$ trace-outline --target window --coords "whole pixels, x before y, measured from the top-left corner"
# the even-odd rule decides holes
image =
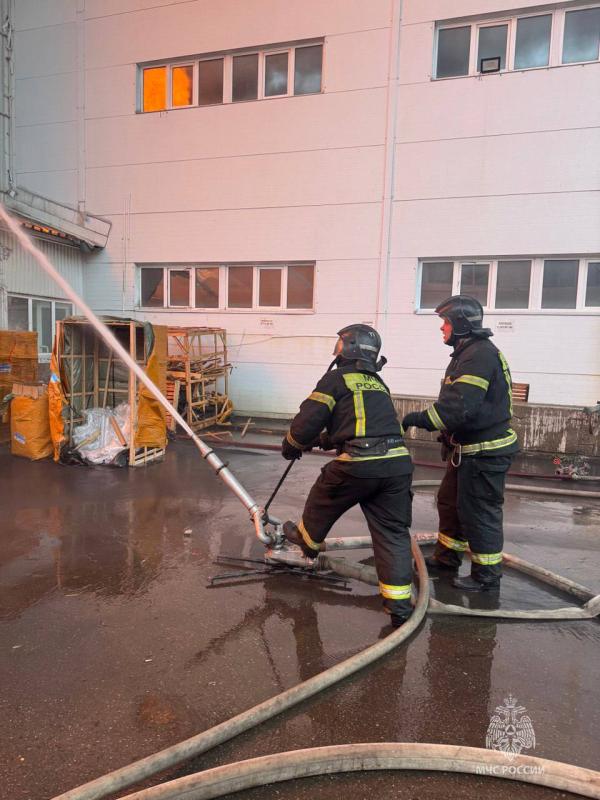
[[[294,265],[287,268],[287,309],[313,309],[314,279],[314,267],[311,265]]]
[[[165,298],[164,285],[164,277],[162,268],[145,268],[141,270],[141,305],[145,307],[163,307]]]
[[[467,75],[469,71],[469,58],[470,48],[471,26],[441,29],[438,34],[437,66],[436,77],[442,78]]]
[[[174,66],[171,70],[171,107],[179,107],[190,106],[193,102],[193,65],[186,65],[182,66]]]
[[[166,105],[166,85],[167,81],[166,66],[147,68],[143,70],[143,98],[142,111],[147,112],[156,111],[165,109]]]
[[[576,308],[578,271],[579,265],[578,260],[545,260],[543,273],[542,308]]]
[[[597,60],[599,56],[600,34],[600,7],[566,12],[565,21],[562,63],[585,62]]]
[[[506,57],[508,26],[506,23],[502,25],[480,27],[479,34],[477,68],[481,70],[481,64],[482,60],[496,57],[500,57],[500,70],[506,69]]]
[[[147,308],[239,309],[243,310],[268,309],[312,310],[314,305],[314,264],[299,264],[253,265],[200,265],[183,267],[148,265],[139,267],[139,307]]]
[[[600,261],[588,262],[587,280],[585,302],[585,307],[600,307]]]
[[[499,59],[500,71],[530,69],[596,61],[600,58],[600,5],[567,10],[562,7],[543,13],[526,14],[489,21],[457,24],[445,23],[438,27],[435,42],[435,79],[473,75],[482,75],[495,72],[494,68],[482,69],[482,61],[488,66],[492,65],[495,59]]]
[[[227,304],[229,308],[252,308],[253,292],[253,267],[243,266],[241,267],[230,267],[228,270],[228,300]]]
[[[488,296],[489,264],[461,264],[461,274],[460,293],[469,295],[477,299],[483,307],[488,305]]]
[[[531,273],[531,260],[516,260],[514,261],[498,261],[495,308],[527,309],[529,304]]]
[[[452,294],[453,278],[453,272],[454,266],[453,262],[430,262],[422,265],[421,282],[421,297],[420,308],[434,308],[445,299]]]
[[[282,95],[286,95],[288,90],[288,52],[270,55],[266,55],[265,60],[265,88],[264,93],[266,97]]]
[[[63,319],[73,314],[73,307],[71,303],[45,298],[39,298],[14,295],[8,295],[7,299],[8,321],[8,328],[13,330],[34,331],[38,333],[38,351],[43,360],[48,360],[52,349],[54,336],[55,322]]]
[[[232,101],[235,102],[247,100],[255,100],[258,96],[258,54],[248,54],[250,55],[234,56],[233,61],[232,96]]]
[[[223,58],[199,61],[198,81],[199,87],[199,92],[198,101],[200,106],[219,104],[223,103]]]
[[[259,268],[259,298],[258,305],[261,307],[281,307],[282,271],[280,268]]]
[[[198,308],[219,308],[219,268],[208,267],[210,268],[195,268],[195,306]]]
[[[521,69],[546,66],[549,62],[552,19],[551,13],[539,16],[525,17],[517,20],[514,69]]]
[[[423,310],[432,309],[450,295],[462,293],[475,297],[488,310],[534,311],[557,310],[584,312],[600,308],[600,256],[586,258],[546,258],[540,257],[480,260],[471,262],[465,260],[425,261],[420,264],[416,307]]]
[[[323,45],[315,45],[315,46],[296,48],[295,55],[294,86],[294,94],[299,95],[303,95],[321,92],[322,56]]]
[[[182,270],[176,269],[169,270],[169,305],[176,307],[186,307],[190,305],[190,271],[186,269]]]
[[[140,94],[141,98],[139,109],[143,112],[154,112],[177,108],[223,104],[261,99],[320,93],[322,89],[322,75],[323,43],[311,43],[282,48],[274,46],[265,49],[210,56],[205,58],[198,56],[187,58],[185,63],[179,58],[160,65],[139,65]]]

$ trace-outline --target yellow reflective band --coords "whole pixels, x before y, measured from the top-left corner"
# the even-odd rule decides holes
[[[426,412],[432,424],[436,430],[445,430],[445,425],[439,415],[434,404],[426,409]]]
[[[364,402],[362,391],[355,391],[353,396],[354,398],[354,406],[356,419],[355,434],[356,438],[363,437],[366,435],[366,420]]]
[[[509,435],[498,439],[474,444],[462,445],[461,448],[463,454],[468,454],[499,449],[511,445],[517,441],[517,434],[511,429],[509,429]]]
[[[439,532],[438,535],[438,542],[447,548],[460,552],[466,551],[468,547],[467,541],[457,540]]]
[[[343,461],[347,462],[350,461],[355,462],[360,461],[360,462],[373,460],[377,460],[402,456],[406,457],[409,456],[409,452],[406,447],[399,447],[390,449],[387,454],[379,456],[352,456],[347,453],[343,453],[334,460],[339,461]]]
[[[489,385],[489,381],[474,375],[464,375],[455,379],[452,383],[464,383],[472,385],[482,389],[487,392]]]
[[[411,584],[401,586],[389,585],[379,582],[379,589],[380,593],[383,597],[388,599],[403,600],[411,599]]]
[[[502,558],[503,556],[502,552],[497,553],[485,554],[479,554],[471,552],[471,558],[472,562],[482,565],[494,565],[502,562]]]
[[[501,363],[505,379],[507,384],[509,400],[509,411],[511,418],[513,414],[512,386],[512,380],[510,371],[507,360],[502,353],[498,350],[498,355]]]
[[[306,529],[304,525],[303,520],[301,520],[298,526],[298,528],[306,545],[314,550],[320,550],[320,544],[313,541]]]
[[[336,403],[335,399],[331,396],[320,392],[314,391],[307,399],[312,400],[325,404],[331,412],[332,411]]]
[[[304,445],[301,444],[295,440],[290,431],[288,431],[286,435],[286,439],[290,445],[291,444],[294,447],[300,450],[304,450]]]

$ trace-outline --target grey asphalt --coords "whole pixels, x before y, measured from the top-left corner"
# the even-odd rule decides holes
[[[351,581],[348,590],[283,575],[208,589],[208,577],[227,569],[212,562],[220,554],[260,559],[262,550],[243,507],[212,473],[188,441],[170,445],[165,462],[141,469],[66,467],[49,462],[29,463],[0,449],[1,522],[0,577],[0,729],[3,757],[0,763],[0,796],[12,800],[43,800],[219,723],[359,651],[388,631],[375,588]],[[430,616],[409,643],[353,678],[162,777],[172,777],[257,755],[326,744],[375,741],[435,742],[484,747],[490,716],[510,693],[526,708],[537,735],[534,755],[600,770],[599,652],[600,626],[596,621],[533,623]],[[506,502],[506,549],[600,591],[600,502],[582,498],[564,500],[511,493]],[[457,798],[568,797],[560,792],[480,777],[390,772],[308,779],[251,790],[244,798]],[[221,453],[250,492],[263,503],[286,465],[273,451],[228,449]],[[506,608],[559,607],[570,601],[519,574],[506,572],[499,601]],[[271,510],[281,518],[297,517],[308,490],[324,461],[307,455],[296,465]],[[432,491],[425,491],[415,494],[413,530],[434,531],[437,524]],[[352,511],[333,529],[336,535],[366,534],[360,511]],[[432,581],[433,594],[448,603],[472,603],[442,580]],[[442,477],[438,470],[418,468],[415,478]]]

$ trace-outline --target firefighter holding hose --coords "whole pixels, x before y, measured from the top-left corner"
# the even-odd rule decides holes
[[[318,444],[325,450],[336,448],[338,456],[325,466],[309,493],[301,519],[297,525],[290,521],[285,523],[284,532],[288,541],[299,546],[308,558],[316,558],[322,543],[335,522],[349,509],[359,503],[366,518],[373,541],[375,563],[385,612],[390,614],[393,627],[401,626],[411,614],[411,555],[410,534],[412,495],[410,491],[413,467],[388,388],[378,373],[386,362],[384,356],[378,360],[381,343],[379,333],[368,325],[354,324],[339,331],[332,364],[308,398],[303,402],[282,443],[282,456],[289,460],[300,458],[303,452]]]
[[[440,432],[447,469],[438,494],[439,533],[434,555],[426,559],[429,570],[439,574],[456,572],[468,547],[471,552],[471,575],[463,578],[454,577],[452,584],[464,591],[484,591],[499,588],[502,573],[503,519],[502,511],[506,474],[518,447],[517,434],[509,427],[512,415],[512,387],[510,371],[505,356],[490,342],[491,330],[482,327],[483,309],[478,300],[466,295],[455,295],[442,302],[435,310],[443,322],[441,328],[444,343],[454,348],[438,399],[426,411],[409,413],[403,419],[404,430],[412,426]]]

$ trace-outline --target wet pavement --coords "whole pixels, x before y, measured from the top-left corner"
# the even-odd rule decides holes
[[[375,588],[351,581],[348,590],[286,576],[247,580],[235,586],[207,588],[208,577],[227,568],[211,563],[219,554],[258,558],[263,554],[243,507],[207,467],[189,441],[170,445],[165,462],[142,469],[63,467],[50,462],[28,463],[0,449],[2,508],[0,567],[0,712],[3,759],[0,763],[1,796],[14,800],[43,800],[215,725],[350,656],[377,640],[386,624]],[[537,736],[534,755],[600,770],[600,721],[598,669],[600,625],[597,621],[557,622],[509,622],[431,616],[407,645],[337,686],[170,773],[170,777],[245,758],[302,747],[365,741],[439,742],[484,747],[490,716],[510,693],[527,709]],[[586,498],[558,499],[511,493],[506,500],[506,549],[600,592],[600,502]],[[489,778],[388,772],[307,779],[246,792],[247,798],[394,798],[569,797],[563,793]],[[228,449],[221,453],[255,499],[264,503],[286,465],[278,455],[269,451]],[[570,605],[569,599],[517,574],[506,573],[499,602],[505,608],[544,608]],[[324,459],[306,456],[294,468],[271,510],[281,518],[295,517]],[[425,489],[414,496],[414,531],[433,531],[437,525],[433,494]],[[352,511],[334,528],[334,535],[364,535],[365,528],[360,512]],[[471,603],[442,580],[432,582],[433,595],[446,602]],[[441,478],[441,472],[420,467],[415,478]],[[368,550],[354,556],[368,559]]]

